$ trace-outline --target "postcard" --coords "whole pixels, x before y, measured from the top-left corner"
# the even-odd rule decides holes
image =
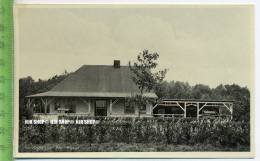
[[[15,93],[14,116],[14,154],[16,158],[201,158],[254,158],[254,5],[244,5],[166,4],[62,4],[50,5],[16,4],[14,8]]]

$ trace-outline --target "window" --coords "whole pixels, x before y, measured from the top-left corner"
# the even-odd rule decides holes
[[[47,113],[50,113],[50,105],[48,103],[47,108]]]
[[[76,113],[76,106],[73,100],[72,99],[68,99],[65,105],[65,109],[66,109],[65,113]]]
[[[99,100],[95,101],[95,116],[107,116],[106,101],[104,100]]]
[[[134,106],[133,103],[129,102],[131,101],[126,101],[125,104],[125,114],[134,114],[135,112]]]
[[[61,107],[60,103],[59,102],[55,102],[54,105],[54,109],[56,110]]]
[[[76,113],[76,105],[74,104],[69,104],[66,108],[69,110],[65,113]]]
[[[140,111],[141,114],[145,114],[146,112],[146,105],[142,105],[144,106],[141,106]]]
[[[96,107],[99,108],[104,108],[106,103],[106,101],[101,100],[97,100],[99,101],[96,101]]]

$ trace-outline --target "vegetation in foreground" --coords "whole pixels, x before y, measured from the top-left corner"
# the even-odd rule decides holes
[[[52,143],[48,143],[48,144],[39,145],[29,144],[24,145],[20,150],[22,152],[184,152],[188,151],[197,152],[205,152],[230,151],[234,152],[239,151],[249,151],[250,147],[249,146],[227,147],[219,146],[215,146],[208,144],[185,145],[175,145],[171,144],[167,145],[163,144],[151,144],[135,143],[131,144],[123,143],[109,143],[91,144],[64,143],[60,143],[56,144]]]
[[[126,146],[119,151],[129,151],[133,150],[150,151],[161,149],[161,151],[179,151],[183,150],[188,151],[225,151],[229,150],[234,151],[249,151],[250,141],[249,128],[249,124],[245,122],[233,121],[219,119],[215,120],[198,120],[182,119],[148,118],[100,118],[100,123],[92,125],[77,125],[73,124],[59,125],[23,125],[20,131],[20,138],[19,142],[20,146],[19,150],[21,151],[42,152],[50,150],[60,151],[60,152],[68,150],[72,151],[77,149],[81,151],[108,151],[117,149],[119,145]],[[110,148],[105,145],[115,145]],[[139,145],[136,149],[132,146]],[[71,150],[70,145],[72,145]]]

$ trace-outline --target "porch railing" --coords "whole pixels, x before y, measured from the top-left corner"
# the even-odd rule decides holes
[[[184,114],[153,114],[153,116],[158,117],[179,117],[177,118],[181,117],[184,117]]]
[[[231,117],[231,115],[225,114],[210,114],[212,115],[206,114],[199,114],[199,117],[202,118],[227,118]],[[184,114],[153,114],[153,116],[158,117],[165,117],[180,118],[184,118]],[[194,118],[196,118],[195,116]],[[188,119],[188,116],[187,117]]]
[[[48,114],[42,113],[36,113],[32,116],[35,118],[42,119],[48,119],[48,120],[52,119],[54,120],[59,119],[65,117],[77,117],[75,118],[86,116],[90,116],[90,114],[88,113],[46,113]]]

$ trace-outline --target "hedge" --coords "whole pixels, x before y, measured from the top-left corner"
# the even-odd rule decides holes
[[[92,143],[141,143],[168,144],[184,144],[188,145],[205,144],[209,144],[217,146],[224,146],[233,147],[241,145],[250,146],[250,131],[248,122],[238,121],[232,121],[220,119],[212,120],[175,119],[159,118],[97,118],[101,121],[99,124],[89,125],[78,125],[74,124],[58,125],[42,124],[44,125],[29,125],[21,124],[19,132],[20,134],[19,141],[20,145],[33,144],[62,143],[69,143],[88,144],[90,147]]]

